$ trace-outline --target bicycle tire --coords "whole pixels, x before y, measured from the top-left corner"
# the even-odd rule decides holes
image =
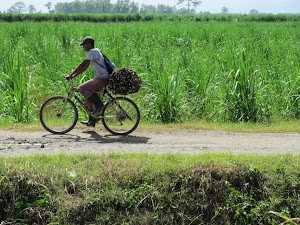
[[[131,100],[125,97],[117,97],[113,100],[108,102],[104,107],[102,113],[102,121],[103,125],[106,129],[106,130],[115,135],[127,135],[133,132],[137,127],[140,121],[140,112],[136,104]]]
[[[67,99],[67,103],[64,108],[64,113],[60,112],[59,111],[63,108],[64,104],[65,98],[64,96],[55,96],[46,100],[41,107],[39,117],[40,117],[40,121],[43,127],[48,131],[54,134],[64,134],[72,130],[75,126],[78,120],[78,110],[74,102],[69,99]]]

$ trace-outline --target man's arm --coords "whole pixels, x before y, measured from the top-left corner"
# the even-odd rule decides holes
[[[78,75],[84,72],[88,68],[90,64],[90,60],[84,60],[70,75],[66,76],[66,79],[74,78]]]

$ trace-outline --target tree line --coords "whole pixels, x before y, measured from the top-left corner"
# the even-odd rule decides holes
[[[204,12],[196,13],[196,9],[202,2],[198,0],[177,0],[177,5],[185,4],[186,7],[179,8],[178,10],[176,6],[171,6],[163,4],[154,5],[148,4],[142,4],[140,5],[132,0],[119,0],[115,3],[111,3],[111,0],[87,0],[83,1],[77,0],[72,1],[74,2],[62,2],[58,3],[54,6],[52,6],[52,2],[48,2],[48,3],[44,5],[48,10],[49,13],[68,14],[78,14],[82,13],[86,14],[106,14],[110,13],[125,14],[129,13],[152,14],[196,14],[209,15],[211,12]],[[31,13],[29,14],[37,13],[36,7],[33,5],[26,6],[23,2],[18,2],[7,10],[7,13]],[[221,8],[221,14],[228,14],[230,13],[228,8],[225,6]],[[265,14],[259,12],[255,9],[251,9],[249,13],[251,15]],[[41,11],[38,13],[42,13]]]
[[[177,5],[181,4],[186,3],[186,7],[181,8],[177,9],[176,6],[171,6],[163,4],[158,4],[157,6],[149,4],[140,4],[130,0],[119,0],[115,3],[111,3],[111,0],[88,0],[84,1],[76,0],[72,2],[62,2],[58,3],[53,7],[51,1],[44,5],[48,10],[49,13],[65,13],[69,14],[74,13],[89,13],[93,14],[110,13],[130,13],[153,14],[196,14],[196,7],[202,3],[197,0],[178,0]],[[36,7],[33,5],[26,6],[23,2],[19,2],[7,9],[7,13],[25,13],[27,12],[32,13],[36,13]],[[209,12],[205,13],[209,15]]]

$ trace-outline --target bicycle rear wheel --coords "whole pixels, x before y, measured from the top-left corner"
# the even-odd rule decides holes
[[[65,102],[65,97],[61,96],[55,96],[46,100],[42,106],[40,110],[40,119],[41,123],[46,130],[52,133],[57,134],[63,134],[68,132],[74,128],[78,120],[78,111],[76,105],[69,99],[68,98]]]
[[[103,117],[102,122],[105,128],[111,133],[115,135],[126,135],[134,131],[137,127],[139,123],[140,119],[140,113],[138,108],[136,104],[131,100],[127,98],[123,97],[117,97],[113,100],[108,102],[104,107],[102,114]]]

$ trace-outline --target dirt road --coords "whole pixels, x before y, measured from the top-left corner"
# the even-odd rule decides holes
[[[280,134],[258,133],[237,133],[209,131],[193,131],[189,130],[168,132],[162,132],[136,131],[128,136],[116,136],[110,135],[107,131],[99,129],[93,129],[77,128],[64,135],[53,135],[44,130],[38,131],[21,131],[13,129],[11,130],[0,130],[0,156],[22,156],[32,154],[39,154],[44,153],[48,154],[63,153],[71,154],[76,153],[88,153],[99,154],[112,152],[125,153],[135,152],[146,153],[167,153],[169,152],[194,154],[208,152],[214,153],[219,152],[225,152],[235,154],[243,153],[254,154],[296,154],[300,153],[300,134]]]

